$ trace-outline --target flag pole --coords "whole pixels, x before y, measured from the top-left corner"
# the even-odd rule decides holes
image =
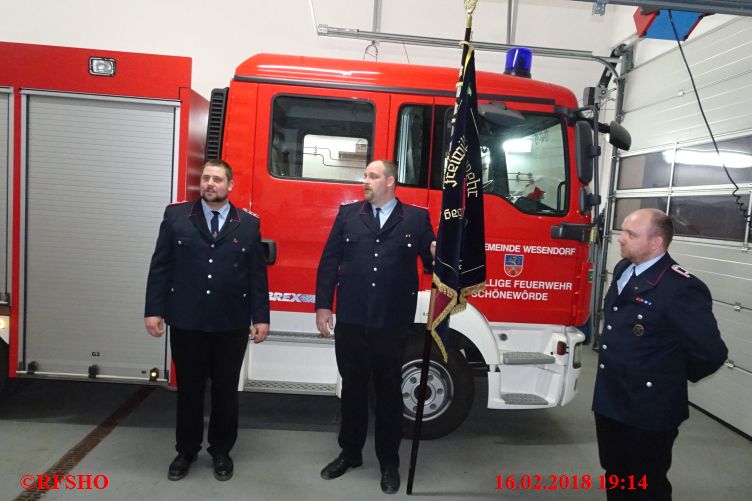
[[[413,485],[422,425],[422,421],[425,403],[425,395],[427,387],[427,377],[428,373],[432,341],[431,328],[430,324],[433,317],[435,300],[436,288],[432,286],[430,297],[427,328],[425,332],[423,356],[421,368],[421,375],[418,393],[418,403],[416,411],[412,443],[410,462],[406,492],[410,496],[412,493]]]
[[[432,285],[430,297],[427,327],[426,327],[420,382],[418,392],[418,400],[415,418],[408,478],[406,490],[407,495],[412,495],[421,431],[427,385],[427,380],[432,344],[431,324],[434,314],[436,288]],[[462,46],[461,69],[461,76],[464,80],[465,62],[469,49],[472,27],[472,15],[478,0],[463,0],[466,10],[466,24],[463,42],[459,42]],[[457,114],[457,105],[453,113]]]

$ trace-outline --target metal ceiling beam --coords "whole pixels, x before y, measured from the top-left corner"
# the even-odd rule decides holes
[[[440,38],[366,31],[357,29],[333,27],[325,24],[318,24],[317,29],[318,36],[325,36],[358,39],[362,40],[435,47],[459,48],[459,41],[455,39]],[[586,60],[598,62],[609,68],[617,75],[613,65],[619,62],[619,58],[595,56],[589,51],[528,46],[536,56],[571,59]],[[474,49],[496,52],[506,52],[516,46],[504,44],[473,41]]]
[[[613,4],[654,8],[686,11],[706,13],[713,13],[744,16],[752,16],[752,3],[748,0],[702,0],[698,1],[676,0],[572,0],[574,1],[587,2],[596,5]]]

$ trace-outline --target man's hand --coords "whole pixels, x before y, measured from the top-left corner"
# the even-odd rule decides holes
[[[316,309],[316,325],[319,331],[323,337],[329,337],[333,331],[334,325],[334,321],[331,309]]]
[[[151,336],[156,337],[161,337],[164,332],[164,322],[162,317],[156,316],[151,316],[149,317],[145,317],[145,327],[147,331]]]
[[[435,260],[436,243],[435,239],[433,242],[432,240],[430,247],[430,251],[432,255],[432,256]]]
[[[269,331],[269,323],[256,323],[251,326],[249,332],[249,337],[253,342],[257,344],[263,342],[267,338]]]

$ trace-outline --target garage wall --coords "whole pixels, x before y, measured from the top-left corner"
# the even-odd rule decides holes
[[[627,77],[623,124],[632,132],[633,148],[619,159],[616,181],[616,193],[607,267],[610,271],[620,258],[617,241],[622,218],[632,210],[643,207],[657,207],[672,214],[677,235],[669,250],[674,259],[709,285],[714,301],[713,308],[724,340],[729,348],[729,364],[702,382],[690,385],[690,401],[746,433],[752,435],[752,319],[752,260],[749,231],[738,203],[748,212],[752,187],[752,71],[752,18],[732,18],[732,20],[700,36],[690,38],[683,47],[694,76],[707,118],[729,166],[729,173],[740,188],[735,190],[719,163],[703,120],[684,64],[676,48],[637,66]]]

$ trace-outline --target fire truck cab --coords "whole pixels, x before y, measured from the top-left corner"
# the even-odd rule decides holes
[[[403,202],[428,207],[435,228],[441,204],[441,184],[445,154],[448,150],[457,76],[455,69],[385,63],[260,54],[242,62],[228,88],[212,92],[207,140],[207,158],[223,158],[234,167],[233,202],[259,215],[268,258],[273,331],[266,342],[250,347],[241,383],[244,390],[337,395],[339,381],[332,339],[321,338],[314,319],[315,279],[318,260],[340,204],[361,198],[364,166],[375,159],[392,159],[399,165],[397,197]],[[466,311],[451,317],[450,327],[454,334],[446,365],[436,352],[431,364],[423,428],[424,437],[438,437],[456,428],[465,419],[474,397],[474,375],[480,373],[488,379],[487,407],[497,409],[531,409],[565,405],[575,396],[580,369],[579,354],[585,337],[579,329],[588,319],[591,282],[589,243],[592,197],[588,189],[593,172],[593,135],[591,125],[578,113],[575,95],[562,87],[511,75],[477,72],[483,177],[487,268],[487,288],[473,297]],[[426,323],[431,275],[423,273],[422,290],[403,369],[404,428],[408,434],[416,409],[423,335]]]
[[[0,124],[0,140],[0,180],[7,197],[0,207],[1,266],[0,285],[0,392],[9,379],[24,377],[127,381],[174,386],[168,342],[143,332],[143,298],[148,263],[164,205],[171,200],[195,199],[203,157],[226,159],[234,169],[233,204],[259,214],[268,264],[273,331],[266,342],[249,346],[238,390],[333,395],[341,390],[332,338],[321,338],[315,327],[314,299],[317,264],[340,204],[362,198],[362,170],[374,159],[392,159],[398,164],[399,200],[428,208],[435,227],[438,221],[444,160],[448,147],[458,70],[447,68],[263,54],[242,62],[228,88],[214,90],[209,104],[190,89],[190,59],[106,51],[0,43]],[[579,328],[588,320],[591,283],[590,214],[598,199],[588,189],[594,172],[596,122],[579,110],[573,93],[561,87],[509,74],[477,72],[477,83],[485,213],[487,288],[470,299],[467,310],[451,317],[447,364],[435,349],[430,368],[423,437],[440,437],[461,425],[474,400],[476,375],[487,378],[487,407],[497,409],[533,409],[564,405],[576,395],[583,335]],[[423,272],[420,296],[403,368],[404,424],[408,435],[414,418],[431,277]]]

